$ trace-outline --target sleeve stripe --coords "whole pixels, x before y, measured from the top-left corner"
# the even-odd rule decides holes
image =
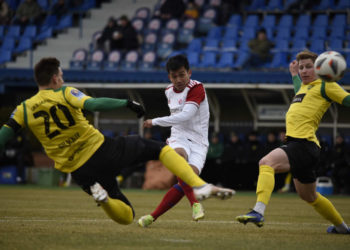
[[[184,103],[188,104],[192,104],[196,106],[197,107],[199,107],[198,103],[191,101],[187,101]]]
[[[27,127],[29,128],[28,124],[28,120],[26,106],[25,101],[22,102],[23,108],[24,121],[26,126]]]

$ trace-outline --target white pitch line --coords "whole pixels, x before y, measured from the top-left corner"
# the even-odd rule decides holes
[[[31,218],[9,217],[0,217],[0,222],[65,222],[69,221],[78,222],[113,222],[112,220],[108,219],[61,219]],[[306,222],[302,223],[293,223],[285,222],[271,221],[269,222],[265,222],[265,224],[270,225],[295,225],[295,224],[307,226],[308,226],[320,225],[325,226],[330,224],[324,223],[310,223]],[[200,224],[202,223],[209,224],[240,224],[239,222],[235,221],[228,221],[208,220],[202,220],[196,223]],[[189,220],[159,220],[159,222],[164,223],[194,223],[193,221]]]

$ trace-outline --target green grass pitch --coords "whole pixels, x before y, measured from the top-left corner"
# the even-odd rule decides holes
[[[247,212],[254,204],[256,195],[252,192],[239,192],[232,199],[223,201],[215,199],[210,199],[203,202],[206,212],[206,218],[198,223],[191,220],[191,210],[188,202],[185,198],[175,207],[161,217],[150,228],[139,228],[136,222],[139,217],[152,211],[159,203],[165,191],[123,190],[126,195],[132,203],[136,212],[136,217],[133,224],[126,226],[120,225],[115,223],[107,217],[101,208],[97,207],[92,198],[78,188],[43,188],[32,186],[0,186],[0,249],[117,249],[213,249],[217,250],[226,249],[328,249],[350,249],[350,235],[327,235],[326,230],[329,223],[318,215],[309,205],[299,199],[296,194],[273,194],[265,216],[266,223],[261,229],[251,224],[245,226],[235,221],[235,216]],[[350,224],[350,197],[340,196],[331,196],[330,199],[348,224]]]

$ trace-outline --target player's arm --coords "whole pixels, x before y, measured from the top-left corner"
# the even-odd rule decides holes
[[[12,128],[5,125],[1,127],[0,132],[0,155],[1,155],[4,149],[7,142],[12,139],[15,135],[15,133],[13,129]]]
[[[182,111],[173,115],[157,118],[151,120],[152,126],[159,126],[166,127],[175,125],[190,120],[198,110],[198,107],[192,103],[186,103],[184,106]],[[145,123],[149,121],[148,119]]]
[[[350,107],[350,93],[344,90],[338,83],[334,82],[327,82],[325,85],[325,97],[328,98],[333,101],[348,107]]]
[[[298,74],[298,62],[295,60],[294,60],[290,63],[289,67],[290,75],[291,73],[294,88],[294,92],[297,93],[299,90],[301,86],[302,82]]]

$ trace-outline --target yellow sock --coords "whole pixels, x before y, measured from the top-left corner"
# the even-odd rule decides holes
[[[133,212],[131,207],[123,202],[123,201],[117,199],[113,199],[109,197],[108,196],[108,201],[104,203],[104,202],[100,203],[101,206],[108,216],[116,222],[120,224],[124,224],[125,225],[129,224],[133,222]]]
[[[259,168],[259,175],[258,179],[256,192],[257,196],[257,202],[261,202],[267,205],[269,201],[274,188],[275,182],[274,173],[274,169],[271,167],[267,165],[261,165]]]
[[[166,146],[164,147],[163,147],[160,154],[159,159],[166,167],[168,169],[174,174],[180,178],[187,184],[192,187],[197,187],[206,184],[201,178],[196,175],[185,159],[178,154],[170,146]]]
[[[339,213],[330,201],[319,193],[317,193],[317,197],[315,201],[309,204],[314,207],[315,210],[326,219],[331,222],[336,226],[340,225],[343,221],[343,219]]]
[[[286,177],[285,180],[285,185],[290,185],[291,183],[292,176],[290,172],[289,172]]]

